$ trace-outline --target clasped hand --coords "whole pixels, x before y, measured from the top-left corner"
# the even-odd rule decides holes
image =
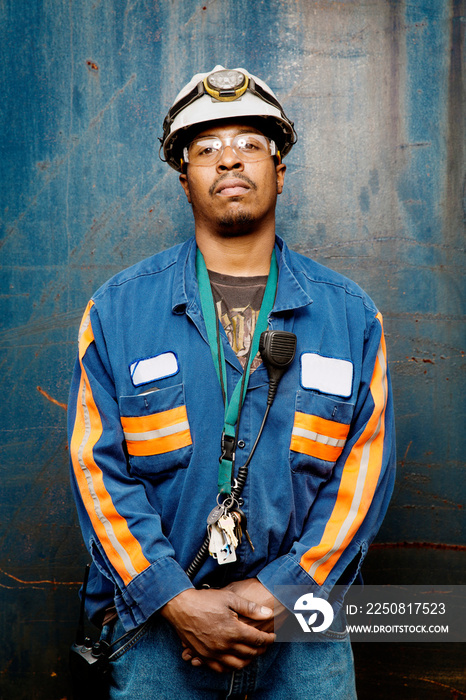
[[[249,664],[254,657],[264,653],[269,645],[275,641],[274,626],[274,599],[265,587],[255,578],[230,584],[224,589],[189,589],[179,594],[162,608],[161,613],[173,626],[181,640],[183,647],[182,658],[195,666],[205,664],[214,671],[223,672],[242,669]]]

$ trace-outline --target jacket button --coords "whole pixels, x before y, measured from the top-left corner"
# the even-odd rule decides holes
[[[240,449],[243,449],[245,446],[245,442],[243,440],[239,440],[237,444]]]

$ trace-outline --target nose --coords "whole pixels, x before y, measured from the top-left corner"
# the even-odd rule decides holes
[[[220,172],[233,169],[238,170],[242,170],[244,166],[242,161],[230,145],[224,146],[224,148],[220,158],[217,164],[217,170]]]

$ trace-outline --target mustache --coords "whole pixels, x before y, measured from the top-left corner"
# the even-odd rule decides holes
[[[258,189],[255,183],[245,175],[240,173],[234,174],[228,172],[221,175],[217,178],[209,189],[209,194],[212,195],[214,194],[215,190],[222,181],[226,179],[231,178],[242,180],[247,184],[248,184],[251,189],[256,190]]]

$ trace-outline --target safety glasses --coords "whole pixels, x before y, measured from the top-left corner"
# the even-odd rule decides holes
[[[183,149],[183,159],[185,163],[198,166],[210,166],[216,164],[221,158],[226,147],[229,145],[237,157],[244,162],[257,162],[278,154],[275,142],[262,134],[252,133],[242,133],[235,136],[221,139],[219,137],[209,136],[196,139]]]

